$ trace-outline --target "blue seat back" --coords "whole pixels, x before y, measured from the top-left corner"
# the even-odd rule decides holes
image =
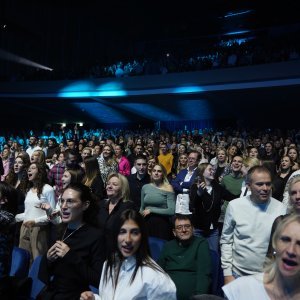
[[[219,253],[213,250],[210,250],[211,257],[212,261],[212,294],[219,296],[223,296],[222,286],[224,285],[224,280],[223,271],[221,267],[221,262]]]
[[[14,247],[12,253],[12,259],[10,271],[10,276],[14,276],[20,278],[26,278],[28,275],[30,263],[30,253],[26,250],[18,247]]]
[[[167,241],[156,237],[149,237],[148,241],[150,249],[151,255],[152,259],[157,262],[160,256],[160,254],[164,245]]]
[[[45,285],[42,281],[39,280],[38,276],[40,264],[42,257],[43,256],[39,256],[35,258],[30,268],[29,273],[29,277],[32,278],[32,284],[31,295],[31,299],[36,299],[37,295],[38,295]]]

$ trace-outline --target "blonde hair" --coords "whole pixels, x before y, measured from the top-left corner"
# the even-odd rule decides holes
[[[130,201],[130,192],[129,185],[128,181],[126,177],[119,173],[111,173],[108,175],[107,182],[112,178],[115,177],[119,179],[121,184],[121,193],[122,201],[125,202]]]
[[[279,222],[272,237],[272,246],[275,251],[276,251],[278,241],[279,241],[280,236],[285,228],[290,224],[296,221],[299,225],[300,223],[300,215],[293,213],[294,214],[287,215]],[[274,280],[277,273],[278,272],[279,272],[278,267],[275,256],[274,258],[268,260],[264,269],[265,272],[267,276],[265,278],[265,283],[269,283],[273,281]]]

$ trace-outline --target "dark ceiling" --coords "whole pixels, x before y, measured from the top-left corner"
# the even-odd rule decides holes
[[[65,68],[79,61],[87,65],[99,60],[110,62],[116,57],[124,57],[137,54],[143,55],[147,50],[147,45],[156,45],[156,41],[171,41],[169,45],[174,47],[177,40],[187,40],[192,38],[217,37],[229,31],[254,30],[286,24],[298,23],[300,19],[297,7],[297,1],[289,0],[283,2],[273,1],[263,1],[221,0],[176,2],[172,1],[122,1],[116,0],[108,1],[90,0],[82,2],[76,1],[2,0],[0,4],[0,15],[1,31],[0,48],[53,67]],[[224,18],[225,14],[241,12],[247,10],[251,10],[248,14],[230,18]]]

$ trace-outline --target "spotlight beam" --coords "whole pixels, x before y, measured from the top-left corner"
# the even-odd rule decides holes
[[[53,69],[43,65],[37,63],[20,56],[14,54],[1,49],[0,50],[0,58],[6,60],[18,63],[23,64],[28,66],[37,68],[50,71],[53,71]]]

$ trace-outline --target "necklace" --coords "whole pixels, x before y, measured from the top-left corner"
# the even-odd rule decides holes
[[[202,206],[205,212],[207,213],[211,211],[214,203],[214,191],[212,188],[211,198],[212,198],[210,207],[207,209],[205,207],[203,201],[200,202],[202,202]]]
[[[86,224],[81,224],[80,226],[73,231],[68,235],[65,237],[66,232],[68,228],[69,227],[66,228],[62,237],[62,242],[63,242],[67,239],[73,234],[77,231]]]

